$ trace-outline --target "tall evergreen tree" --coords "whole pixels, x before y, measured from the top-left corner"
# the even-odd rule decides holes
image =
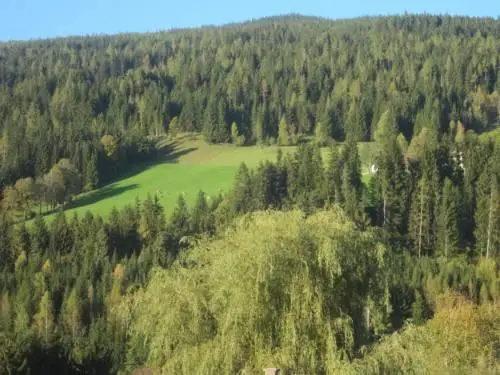
[[[362,215],[364,208],[361,199],[363,186],[361,178],[361,165],[357,143],[353,137],[349,137],[343,146],[342,153],[343,164],[342,175],[342,187],[343,207],[347,215],[353,220],[358,222],[362,219]]]
[[[376,172],[373,178],[378,198],[378,211],[379,223],[388,233],[395,234],[404,234],[407,220],[408,200],[408,177],[403,156],[398,144],[394,135],[382,143],[382,148],[376,162]]]
[[[474,232],[476,240],[476,247],[481,255],[487,258],[496,256],[500,247],[500,179],[498,173],[491,167],[485,169],[481,175],[477,184],[477,189],[478,201],[475,216],[476,227]],[[498,163],[499,158],[494,162]],[[498,164],[494,167],[498,168]]]
[[[326,201],[333,205],[333,203],[342,204],[343,203],[342,190],[342,160],[339,153],[338,147],[332,146],[330,149],[327,167],[325,173],[325,195]]]
[[[253,184],[252,179],[250,173],[246,164],[242,163],[237,171],[234,179],[233,186],[231,194],[231,203],[233,210],[237,213],[245,213],[251,211],[253,208]]]
[[[437,219],[437,249],[440,254],[446,257],[454,255],[458,246],[459,235],[458,216],[458,205],[459,199],[457,189],[449,178],[445,178],[441,196],[441,202]]]
[[[436,163],[436,158],[435,151],[426,147],[423,152],[423,159],[420,166],[420,172],[421,176],[414,190],[410,212],[409,231],[409,236],[419,257],[430,254],[434,248],[435,240],[435,216],[437,205],[437,199],[439,195],[439,178]]]
[[[191,216],[184,197],[181,193],[178,198],[170,219],[167,231],[173,237],[178,240],[185,236],[190,235],[191,223]]]
[[[38,335],[43,341],[47,346],[51,339],[54,328],[54,314],[53,303],[49,291],[45,291],[40,301],[37,314],[34,317],[34,322],[36,331]]]

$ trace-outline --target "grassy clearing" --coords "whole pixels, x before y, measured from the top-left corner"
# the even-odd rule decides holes
[[[81,216],[88,210],[96,214],[106,216],[114,206],[118,208],[128,204],[133,204],[136,198],[143,199],[149,194],[157,194],[167,213],[170,213],[179,195],[183,194],[188,204],[193,203],[198,192],[202,189],[209,197],[222,192],[226,192],[231,188],[233,177],[240,164],[244,162],[250,167],[254,167],[264,160],[275,160],[279,146],[266,146],[236,147],[232,145],[209,145],[200,139],[192,138],[182,138],[174,143],[166,141],[159,147],[170,147],[171,152],[153,165],[137,165],[127,176],[120,180],[89,193],[77,196],[66,212],[69,217],[75,213]],[[360,154],[363,162],[364,180],[366,181],[367,169],[375,149],[373,143],[360,144]],[[281,150],[286,153],[295,151],[297,147],[285,147]],[[327,156],[329,150],[323,149],[323,155]]]

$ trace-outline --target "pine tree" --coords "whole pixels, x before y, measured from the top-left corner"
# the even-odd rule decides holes
[[[51,224],[50,237],[50,249],[53,254],[61,254],[68,253],[72,250],[73,244],[73,235],[69,226],[67,222],[65,213],[61,210],[55,217]]]
[[[171,216],[168,228],[168,233],[178,240],[184,236],[190,235],[191,219],[190,214],[184,197],[181,193],[178,197],[177,201]]]
[[[382,144],[385,142],[391,142],[393,137],[395,137],[397,133],[397,124],[393,109],[391,107],[384,112],[381,117],[377,124],[373,137],[377,143]]]
[[[97,157],[95,153],[93,153],[89,159],[86,164],[85,168],[84,181],[84,191],[90,191],[94,189],[98,186],[98,181],[99,181],[98,177],[97,162]]]
[[[221,143],[230,142],[230,135],[228,129],[228,125],[226,121],[226,105],[225,100],[222,96],[218,101],[217,107],[216,124],[216,132],[215,139],[216,137],[216,142]]]
[[[253,185],[249,170],[246,164],[242,163],[237,171],[234,179],[233,186],[231,194],[231,202],[232,208],[235,213],[243,213],[250,212],[253,208]]]
[[[378,215],[380,224],[388,234],[404,234],[406,223],[408,204],[408,177],[403,156],[394,133],[391,137],[383,142],[381,151],[376,162],[377,171],[373,179],[373,183],[376,187],[376,193],[378,196]]]
[[[191,212],[191,228],[190,230],[192,233],[199,234],[209,231],[210,225],[210,213],[205,194],[203,191],[199,191],[196,199],[195,203]]]
[[[10,221],[5,213],[6,212],[0,212],[0,260],[1,264],[8,265],[13,261],[13,256],[11,248],[11,234],[12,226]]]
[[[342,191],[342,164],[338,148],[335,146],[331,146],[328,161],[328,163],[325,174],[325,200],[331,204],[335,203],[340,204],[344,203],[343,202]]]
[[[277,154],[276,161],[276,165],[277,173],[275,182],[276,186],[275,185],[275,190],[278,196],[279,201],[283,204],[288,197],[287,182],[288,175],[287,177],[287,171],[285,163],[283,157],[283,152],[279,147]]]
[[[494,171],[492,167],[487,167],[481,175],[477,184],[477,206],[475,216],[476,227],[474,233],[476,240],[476,247],[479,253],[487,258],[496,256],[500,245],[500,179]]]
[[[421,177],[418,182],[413,194],[412,203],[410,211],[409,236],[413,243],[419,257],[423,255],[429,255],[431,251],[435,248],[435,216],[437,200],[439,189],[439,180],[436,162],[435,152],[426,148],[423,152],[423,159],[421,163]]]
[[[288,125],[285,116],[283,116],[280,121],[279,125],[278,134],[278,143],[283,146],[289,146],[291,143],[290,135]]]
[[[211,98],[205,110],[203,128],[203,133],[207,142],[212,143],[218,142],[217,135],[217,110],[215,100],[215,98]]]
[[[232,143],[235,145],[240,145],[238,144],[239,140],[239,132],[237,124],[234,121],[231,126],[231,135]]]
[[[34,220],[31,230],[31,242],[32,252],[41,254],[48,250],[50,240],[50,234],[47,228],[45,221],[43,217],[38,215]]]
[[[14,256],[17,256],[23,252],[29,253],[31,249],[30,239],[30,235],[27,228],[24,223],[14,230],[14,235],[12,239],[12,244],[14,252]]]
[[[7,291],[3,291],[0,302],[0,327],[3,332],[8,332],[11,330],[12,320],[12,316],[14,312],[12,311],[11,300]]]
[[[419,291],[415,291],[415,300],[413,304],[412,305],[412,309],[413,321],[416,325],[420,325],[424,323],[426,319],[426,310],[425,301],[422,295]]]
[[[450,179],[446,178],[444,182],[441,198],[441,202],[439,210],[439,215],[437,219],[437,248],[440,253],[446,257],[453,255],[456,251],[458,244],[459,231],[458,222],[458,193],[456,188]]]
[[[34,317],[34,322],[36,331],[38,336],[43,340],[46,345],[49,343],[52,333],[54,329],[54,310],[53,305],[49,291],[45,291],[40,301],[37,314]]]
[[[153,243],[158,233],[164,228],[165,220],[163,212],[163,209],[159,203],[159,199],[157,195],[152,196],[148,194],[147,198],[143,203],[141,210],[141,214],[138,231],[143,240],[146,245],[149,245]],[[128,210],[132,213],[135,211],[132,209]]]
[[[364,208],[361,201],[362,193],[361,166],[357,143],[351,136],[344,144],[342,152],[343,165],[342,176],[342,186],[343,208],[347,215],[353,220],[358,222],[362,219],[362,215]]]
[[[328,124],[324,124],[321,122],[316,123],[315,134],[316,142],[321,146],[325,146],[328,144],[330,136],[329,131],[329,126]]]
[[[82,313],[83,313],[82,307],[83,307],[75,286],[71,291],[64,299],[63,306],[61,314],[62,322],[73,343],[73,345],[80,336],[81,336],[83,327]]]

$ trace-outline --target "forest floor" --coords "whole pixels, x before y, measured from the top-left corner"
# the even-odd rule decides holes
[[[232,185],[235,173],[243,161],[251,168],[256,167],[261,161],[268,160],[275,161],[279,146],[260,146],[238,147],[229,144],[219,145],[210,145],[197,137],[187,136],[182,136],[174,141],[166,140],[159,142],[158,147],[168,151],[154,163],[136,165],[127,174],[117,181],[90,192],[77,196],[65,211],[70,218],[76,212],[80,217],[88,210],[105,218],[114,207],[120,208],[128,204],[134,204],[136,197],[142,200],[146,198],[148,194],[157,195],[167,215],[171,212],[179,195],[183,194],[188,205],[193,204],[199,191],[204,191],[208,197],[229,191]],[[360,155],[363,167],[363,179],[365,183],[369,180],[368,169],[375,152],[375,143],[360,143]],[[280,147],[284,153],[293,152],[297,147]],[[322,152],[325,158],[328,154],[328,149],[324,148]]]

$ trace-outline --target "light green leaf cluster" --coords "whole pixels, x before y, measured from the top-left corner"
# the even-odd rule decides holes
[[[131,297],[132,317],[131,336],[142,336],[149,346],[148,365],[160,369],[165,373],[188,374],[236,373],[251,374],[260,372],[263,367],[278,367],[300,373],[331,374],[336,372],[344,361],[352,357],[358,338],[375,333],[382,326],[377,322],[386,310],[384,292],[377,285],[383,285],[385,250],[369,233],[359,232],[340,210],[318,213],[306,218],[302,212],[260,212],[242,218],[219,239],[203,242],[190,251],[170,270],[157,270],[147,288]],[[354,327],[353,320],[366,322],[365,327]],[[360,318],[367,310],[372,312],[365,318]]]

